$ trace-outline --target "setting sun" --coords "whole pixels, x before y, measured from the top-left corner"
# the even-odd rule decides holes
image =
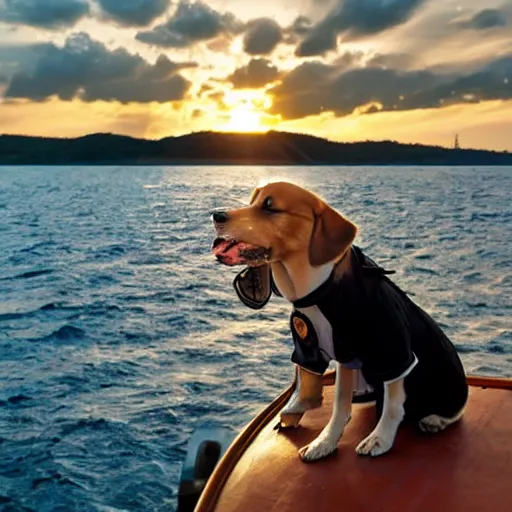
[[[224,102],[229,120],[219,128],[224,131],[249,132],[263,132],[268,130],[272,120],[265,111],[271,104],[271,100],[266,96],[264,91],[254,90],[249,90],[233,91],[225,91]]]
[[[221,128],[226,131],[247,132],[260,132],[267,131],[269,128],[262,125],[261,120],[262,116],[259,112],[246,108],[241,107],[233,109],[229,113],[229,121]]]

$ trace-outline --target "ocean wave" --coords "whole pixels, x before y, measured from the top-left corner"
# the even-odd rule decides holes
[[[30,279],[41,276],[51,274],[56,271],[53,269],[43,269],[39,270],[36,270],[28,271],[9,277],[1,278],[0,281],[3,280],[11,280],[26,279]]]
[[[61,425],[61,438],[74,434],[82,430],[91,430],[95,431],[100,430],[113,431],[118,430],[119,424],[111,421],[105,418],[101,418],[87,417],[72,421],[66,420],[64,421],[65,425]]]
[[[459,353],[470,353],[481,352],[482,348],[481,345],[476,344],[462,343],[455,343],[456,348]]]
[[[43,337],[33,339],[30,341],[44,341],[53,340],[66,341],[81,340],[86,336],[86,332],[82,329],[77,327],[70,324],[66,324],[53,331],[49,334]]]
[[[21,319],[29,317],[35,313],[35,311],[28,311],[26,312],[22,312],[6,313],[0,314],[0,322],[4,322],[8,321]]]
[[[14,395],[7,398],[7,400],[1,400],[0,398],[0,406],[4,406],[8,404],[15,405],[21,404],[27,401],[33,400],[32,399],[32,397],[24,395],[25,394],[17,394],[19,395]]]
[[[116,304],[108,304],[100,302],[91,303],[75,304],[64,302],[49,302],[33,309],[22,311],[17,311],[5,313],[0,313],[0,322],[5,322],[15,320],[29,319],[35,316],[53,313],[78,313],[89,316],[102,316],[111,313],[122,312],[123,308]]]
[[[408,274],[415,274],[413,275],[422,274],[426,274],[435,276],[439,276],[439,272],[431,268],[425,267],[412,266],[407,268],[406,267],[405,272]]]
[[[38,242],[27,247],[20,249],[19,253],[32,253],[34,252],[38,249],[45,248],[51,248],[55,246],[55,242],[51,241],[44,241],[42,242]]]

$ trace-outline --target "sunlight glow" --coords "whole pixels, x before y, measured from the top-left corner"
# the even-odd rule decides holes
[[[261,114],[246,108],[240,107],[229,112],[230,120],[221,128],[226,131],[245,132],[259,132],[266,131],[269,129],[261,124]]]
[[[271,105],[271,101],[262,90],[229,90],[225,92],[223,102],[225,106],[229,120],[218,128],[223,131],[248,132],[264,132],[269,130],[269,126],[265,119],[269,116],[265,112]]]

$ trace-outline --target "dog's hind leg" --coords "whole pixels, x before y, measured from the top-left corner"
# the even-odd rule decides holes
[[[291,397],[280,413],[280,428],[297,427],[305,411],[321,407],[323,399],[323,379],[322,375],[311,373],[302,368],[297,366],[296,383],[295,390]]]
[[[465,405],[457,414],[450,418],[443,417],[435,414],[429,415],[420,420],[418,424],[420,428],[423,432],[430,433],[436,433],[441,431],[445,429],[450,425],[460,420],[464,413]]]
[[[325,457],[335,451],[339,440],[343,434],[344,428],[350,417],[351,412],[353,388],[354,384],[353,370],[345,368],[340,364],[336,362],[336,375],[335,394],[332,415],[329,422],[316,439],[299,450],[299,454],[303,461],[313,461]]]

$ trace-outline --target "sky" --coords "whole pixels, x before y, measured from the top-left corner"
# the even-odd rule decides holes
[[[457,133],[461,147],[512,151],[512,0],[227,0],[0,0],[0,133],[66,137],[105,132],[155,139],[205,130],[228,131],[255,131],[278,130],[312,134],[338,141],[384,140],[452,146]]]

